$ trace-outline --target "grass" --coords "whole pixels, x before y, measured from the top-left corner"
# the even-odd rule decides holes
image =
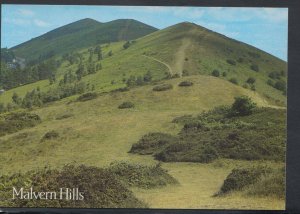
[[[224,180],[233,168],[237,165],[243,166],[260,165],[260,162],[236,161],[223,159],[210,164],[188,163],[167,163],[163,164],[164,168],[168,169],[169,174],[176,178],[180,184],[179,186],[172,186],[159,189],[147,190],[138,189],[134,188],[133,191],[137,197],[141,199],[145,202],[152,208],[161,208],[196,209],[260,209],[265,210],[269,209],[282,210],[285,208],[285,202],[283,199],[279,199],[275,197],[261,197],[245,195],[244,193],[240,192],[233,193],[223,197],[212,197],[219,189],[223,183]],[[217,167],[215,166],[222,163],[222,167]],[[278,167],[277,165],[270,163],[274,167]]]
[[[266,101],[256,93],[231,84],[218,78],[203,76],[191,76],[183,78],[173,79],[164,82],[174,85],[174,89],[160,93],[152,91],[153,85],[148,85],[131,89],[130,91],[101,94],[95,99],[84,102],[69,102],[77,100],[77,95],[54,103],[45,107],[33,109],[32,113],[38,114],[43,122],[38,126],[5,136],[0,138],[0,174],[11,174],[18,171],[23,172],[34,169],[42,168],[46,165],[59,170],[63,165],[74,161],[91,166],[104,167],[115,161],[126,161],[135,162],[147,165],[153,165],[157,163],[151,156],[144,156],[127,153],[130,149],[133,143],[137,142],[145,133],[154,132],[161,132],[176,135],[181,129],[183,125],[171,122],[175,117],[186,115],[195,115],[204,110],[208,110],[221,104],[228,105],[232,103],[235,96],[244,94],[250,96],[261,106],[268,105]],[[151,207],[174,208],[174,204],[179,208],[237,208],[270,209],[283,207],[284,201],[268,196],[261,198],[246,196],[232,195],[217,200],[210,198],[218,189],[230,171],[240,161],[234,161],[229,164],[218,161],[207,165],[202,164],[172,163],[162,164],[181,185],[177,187],[165,187],[158,190],[133,190],[139,199],[143,200]],[[55,131],[59,133],[59,138],[40,143],[41,138],[49,131]],[[130,100],[135,103],[135,109],[118,109],[118,104]],[[182,81],[190,81],[194,83],[193,87],[179,87],[178,84]],[[61,121],[55,119],[68,112],[74,115]],[[222,164],[222,168],[217,166]]]

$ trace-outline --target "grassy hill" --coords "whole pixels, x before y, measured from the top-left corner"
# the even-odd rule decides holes
[[[16,46],[12,48],[16,56],[24,58],[28,61],[32,60],[36,60],[40,57],[44,58],[48,58],[55,55],[73,51],[98,44],[113,42],[124,40],[132,40],[158,30],[155,28],[134,20],[127,19],[117,20],[105,23],[101,23],[91,19],[83,19],[56,29],[36,38]]]
[[[169,171],[170,175],[176,179],[180,185],[145,190],[134,186],[128,187],[134,194],[137,199],[147,203],[150,208],[183,208],[284,209],[284,199],[266,195],[248,195],[248,191],[235,191],[223,197],[211,197],[218,191],[232,171],[239,167],[246,168],[252,166],[267,166],[275,170],[284,167],[282,158],[285,145],[282,141],[283,135],[276,136],[272,134],[280,121],[279,133],[285,129],[285,111],[286,97],[283,92],[271,86],[267,81],[286,81],[286,63],[258,49],[223,36],[191,23],[181,23],[174,26],[148,34],[135,40],[125,47],[126,31],[119,32],[120,41],[101,44],[103,59],[99,60],[96,54],[91,54],[90,49],[97,47],[94,43],[75,51],[82,56],[82,63],[86,68],[92,63],[101,64],[102,68],[95,73],[84,75],[80,81],[74,80],[73,84],[84,83],[89,86],[86,94],[74,93],[52,102],[43,103],[26,109],[18,107],[10,112],[0,114],[0,123],[8,126],[0,130],[9,129],[0,138],[0,174],[10,175],[19,171],[23,173],[48,166],[53,169],[61,170],[65,164],[76,163],[103,168],[108,167],[113,161],[125,161],[151,166],[159,163],[152,156],[129,153],[132,145],[140,140],[147,133],[159,132],[169,136],[185,137],[182,123],[173,123],[174,118],[190,115],[188,119],[203,120],[198,115],[204,111],[209,111],[220,105],[232,105],[235,97],[244,95],[250,97],[259,107],[268,107],[266,111],[260,109],[252,116],[230,119],[221,117],[217,114],[211,115],[213,119],[207,124],[221,133],[215,136],[214,131],[187,134],[187,138],[193,140],[194,151],[177,151],[180,155],[193,154],[200,150],[198,138],[205,137],[205,141],[214,137],[219,142],[233,130],[237,132],[240,140],[236,141],[239,151],[247,152],[250,150],[274,148],[281,152],[279,158],[274,158],[277,152],[272,149],[270,158],[256,158],[251,161],[240,158],[231,158],[229,149],[209,163],[173,162],[162,162],[161,167]],[[56,81],[52,84],[45,80],[15,88],[0,95],[0,103],[11,103],[14,91],[22,98],[34,90],[39,92],[38,97],[57,90],[70,89],[65,85],[59,86],[67,72],[75,75],[80,66],[79,62],[73,64],[57,55],[53,57],[62,62],[56,73]],[[26,125],[26,116],[16,119],[15,112],[24,112],[39,116],[38,123]],[[247,138],[258,133],[255,129],[255,123],[260,131],[260,135],[248,142]],[[11,131],[10,125],[18,122],[23,126]],[[222,153],[222,146],[211,140],[212,146],[218,146],[218,152]],[[150,71],[152,81],[143,81]],[[112,27],[103,27],[116,36]],[[250,77],[256,78],[254,82],[245,84]],[[119,25],[120,21],[110,22],[110,26]],[[264,135],[264,131],[274,137],[267,139]],[[217,69],[220,75],[211,75]],[[256,145],[263,141],[263,146]],[[133,79],[132,84],[126,84]]]

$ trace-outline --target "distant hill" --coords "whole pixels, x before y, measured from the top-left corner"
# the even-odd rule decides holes
[[[105,23],[101,23],[92,19],[84,19],[61,27],[21,44],[11,48],[16,56],[24,58],[28,61],[42,59],[46,59],[52,56],[69,52],[95,45],[97,44],[113,42],[124,40],[132,40],[144,36],[157,30],[156,28],[150,26],[135,20],[127,19],[121,19]]]
[[[33,44],[41,43],[36,50],[40,52],[50,48],[60,53],[74,50],[83,57],[83,65],[88,68],[90,55],[88,49],[91,47],[95,48],[97,43],[102,41],[103,61],[101,59],[102,71],[82,77],[84,82],[95,85],[95,89],[99,91],[109,91],[126,85],[126,81],[131,77],[140,78],[150,71],[155,81],[175,77],[197,75],[209,75],[227,81],[260,95],[272,105],[281,106],[286,106],[286,95],[287,63],[276,57],[257,48],[230,38],[195,24],[186,22],[177,24],[161,30],[157,30],[134,20],[118,20],[106,23],[98,23],[88,19],[56,30],[36,39],[36,42],[32,41],[15,48],[15,55],[19,55],[21,49],[28,47],[28,53],[34,54]],[[57,84],[69,70],[75,73],[79,66],[78,62],[71,65],[68,61],[61,59],[62,63],[56,73]],[[21,95],[41,84],[45,86],[47,81],[26,86],[27,91],[21,87],[17,91]],[[90,28],[96,29],[82,31],[78,30],[82,22],[90,22]],[[136,38],[128,48],[124,48],[125,41],[132,38]],[[6,95],[2,95],[3,99],[8,101],[13,94],[8,90]],[[95,54],[92,58],[93,63],[99,63]],[[54,87],[55,85],[40,88],[47,91],[49,87]],[[121,41],[108,43],[103,41]]]

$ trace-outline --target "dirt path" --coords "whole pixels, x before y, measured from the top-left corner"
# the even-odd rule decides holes
[[[182,73],[186,56],[186,52],[192,43],[190,39],[186,38],[182,40],[182,44],[179,49],[175,55],[175,62],[174,69],[176,72],[176,73],[180,74],[181,77],[182,75]]]
[[[170,64],[169,66],[168,64],[157,59],[153,57],[145,55],[141,55],[143,56],[155,61],[156,61],[166,66],[168,69],[171,75],[175,74],[174,73],[171,67],[170,68]]]

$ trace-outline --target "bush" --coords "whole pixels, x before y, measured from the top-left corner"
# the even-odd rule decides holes
[[[274,82],[270,79],[268,79],[267,84],[273,87],[274,87]]]
[[[223,195],[230,192],[238,190],[241,190],[246,187],[257,182],[262,175],[266,173],[267,173],[268,169],[262,168],[248,168],[250,169],[244,168],[240,168],[242,169],[233,169],[229,175],[226,178],[220,190],[216,195]]]
[[[129,87],[123,87],[121,88],[115,89],[111,92],[125,92],[130,90]]]
[[[121,105],[120,104],[118,108],[120,109],[133,108],[136,106],[131,102],[127,102],[129,101],[125,102],[124,101]]]
[[[52,130],[52,131],[47,132],[43,137],[41,140],[41,142],[43,142],[47,140],[57,139],[59,137],[59,133],[56,131]]]
[[[146,206],[143,202],[139,201],[129,189],[119,180],[117,176],[108,170],[95,167],[82,165],[78,166],[70,165],[66,165],[60,170],[50,169],[46,168],[42,170],[35,171],[31,171],[25,174],[17,173],[10,176],[0,176],[1,190],[1,197],[0,206],[9,207],[35,207],[78,208],[145,208]],[[11,200],[11,192],[13,187],[18,188],[25,187],[23,188],[29,191],[29,187],[34,187],[35,192],[45,192],[45,190],[57,191],[57,195],[58,197],[51,200],[27,200],[19,199]],[[79,192],[83,192],[84,200],[59,200],[59,194],[60,188],[74,188],[79,188]]]
[[[0,136],[16,132],[25,128],[33,127],[40,123],[41,123],[41,119],[38,115],[29,113],[21,112],[17,112],[19,113],[11,113],[3,117],[5,118],[1,120],[1,116],[0,119]]]
[[[170,90],[174,87],[170,84],[161,84],[163,85],[158,85],[154,87],[153,86],[153,91],[163,91]]]
[[[217,70],[213,70],[212,75],[212,76],[219,77],[220,76],[220,72]]]
[[[274,71],[270,73],[269,74],[268,76],[272,79],[278,79],[279,81],[280,77],[281,79],[282,73]]]
[[[241,96],[239,97],[235,97],[235,100],[233,104],[232,105],[231,109],[233,114],[236,115],[243,116],[252,114],[253,110],[256,106],[256,105],[249,97],[245,96]]]
[[[172,184],[177,184],[178,182],[171,176],[167,173],[167,171],[160,167],[160,163],[154,166],[144,166],[139,164],[135,164],[124,162],[115,162],[110,165],[111,166],[107,169],[118,178],[126,185],[131,186],[147,189],[161,187]]]
[[[189,81],[183,81],[181,82],[180,82],[178,86],[182,87],[186,87],[194,85],[193,84],[193,82]]]
[[[235,61],[231,59],[227,59],[227,61],[226,62],[231,65],[236,65],[236,62]]]
[[[281,169],[276,169],[262,177],[247,191],[247,194],[253,196],[265,196],[263,197],[269,196],[277,198],[284,199],[285,197],[285,169],[283,168]]]
[[[286,82],[282,80],[277,81],[274,85],[274,89],[275,88],[278,90],[285,92],[286,90]]]
[[[250,84],[254,84],[256,80],[255,78],[251,77],[249,77],[246,82]]]
[[[238,85],[238,80],[236,78],[232,78],[228,80],[230,81],[230,82],[234,84]]]
[[[255,64],[253,64],[249,67],[254,71],[259,72],[259,66]]]
[[[96,99],[98,95],[97,94],[97,93],[88,92],[88,93],[83,94],[77,98],[77,102],[78,101],[82,102],[94,99]]]
[[[227,75],[226,71],[225,73],[224,71],[222,74],[223,77],[226,77]]]
[[[244,59],[243,58],[239,58],[238,61],[239,63],[243,63],[244,61]]]
[[[128,152],[133,153],[137,153],[142,155],[146,155],[153,154],[162,150],[168,145],[177,141],[178,139],[175,137],[169,134],[161,133],[158,132],[154,133],[150,133],[146,135],[143,136],[137,143],[133,144],[130,151]]]
[[[56,117],[56,120],[61,120],[69,118],[75,116],[71,113],[67,113],[59,115]]]

